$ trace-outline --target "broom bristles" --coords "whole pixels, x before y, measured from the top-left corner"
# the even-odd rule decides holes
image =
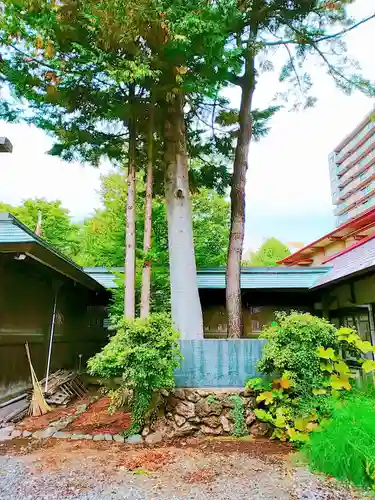
[[[33,389],[32,399],[31,400],[29,410],[29,415],[34,416],[40,416],[45,414],[51,410],[51,409],[45,400],[44,396],[41,389],[40,385],[32,365],[31,358],[29,350],[28,343],[26,342],[25,346],[30,367]]]

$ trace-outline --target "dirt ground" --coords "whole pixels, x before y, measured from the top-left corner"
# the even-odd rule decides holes
[[[189,438],[154,447],[125,445],[106,442],[53,440],[39,441],[17,440],[4,443],[0,448],[0,499],[59,500],[63,499],[86,500],[113,499],[119,500],[136,499],[149,500],[153,499],[272,500],[348,500],[368,497],[354,490],[344,488],[335,481],[320,478],[311,474],[303,467],[296,468],[293,461],[293,450],[288,445],[266,440],[253,440]],[[9,497],[9,491],[13,491],[13,496]]]
[[[110,401],[108,397],[102,397],[98,400],[93,401],[93,395],[75,400],[64,408],[53,408],[51,412],[39,417],[27,417],[16,426],[23,430],[34,431],[42,429],[48,426],[51,422],[56,421],[64,417],[74,415],[78,407],[82,405],[88,405],[87,410],[76,418],[64,431],[80,434],[110,434],[115,435],[127,429],[130,425],[130,414],[122,411],[117,411],[111,415],[108,410]]]

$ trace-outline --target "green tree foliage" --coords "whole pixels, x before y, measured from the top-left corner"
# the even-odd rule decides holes
[[[257,251],[252,254],[249,261],[244,261],[241,265],[248,266],[257,266],[261,267],[264,266],[268,267],[272,266],[276,266],[278,261],[283,259],[291,254],[289,249],[287,246],[277,239],[272,237],[267,239],[260,247]]]
[[[124,234],[125,220],[124,209],[126,198],[126,186],[124,182],[124,174],[120,172],[115,172],[102,177],[101,198],[103,208],[97,210],[93,217],[84,221],[83,227],[80,233],[80,251],[77,257],[78,262],[84,266],[122,267],[124,260]],[[225,266],[229,226],[229,203],[221,196],[215,192],[203,187],[192,195],[193,226],[197,265],[199,267]],[[142,194],[144,190],[144,182],[139,178],[138,183],[137,219],[137,297],[139,301],[140,274],[144,259],[151,258],[152,266],[152,278],[151,309],[155,311],[164,311],[169,309],[168,239],[168,234],[164,201],[159,197],[155,197],[153,201],[153,244],[151,252],[147,255],[143,255],[144,198]],[[122,310],[123,287],[119,279],[119,288],[115,293],[113,312],[117,316]]]
[[[70,258],[74,258],[78,251],[79,247],[78,235],[79,231],[79,225],[71,222],[69,210],[63,207],[61,201],[48,201],[44,199],[28,199],[18,206],[12,206],[8,204],[0,203],[0,211],[9,212],[15,216],[32,231],[35,232],[37,226],[38,216],[38,211],[40,211],[42,221],[41,232],[40,236],[57,249]]]
[[[120,391],[128,390],[131,394],[132,425],[127,434],[138,432],[143,426],[146,413],[149,409],[154,392],[164,389],[171,390],[175,387],[174,369],[178,367],[181,357],[178,342],[179,335],[173,330],[170,318],[165,314],[152,314],[147,319],[122,320],[115,335],[111,338],[108,344],[101,351],[88,361],[88,369],[91,374],[106,378],[121,377],[122,381]]]

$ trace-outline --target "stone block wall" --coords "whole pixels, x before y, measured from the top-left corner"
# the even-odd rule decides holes
[[[159,408],[158,416],[151,419],[144,429],[142,433],[146,440],[152,442],[154,436],[160,436],[167,438],[202,435],[211,436],[224,436],[233,434],[234,420],[233,410],[235,406],[232,396],[239,396],[243,403],[243,417],[249,434],[258,437],[268,436],[270,432],[270,426],[257,420],[254,410],[256,406],[256,399],[254,394],[240,389],[215,389],[179,388],[170,393],[164,391],[162,403]]]

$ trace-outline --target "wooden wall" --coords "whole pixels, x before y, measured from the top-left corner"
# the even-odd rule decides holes
[[[51,370],[78,367],[81,353],[83,367],[88,358],[104,345],[107,335],[101,324],[105,314],[106,296],[99,296],[59,274],[55,271],[29,258],[22,261],[14,260],[14,254],[0,254],[0,396],[23,387],[29,383],[29,370],[24,347],[25,341],[29,342],[33,364],[39,378],[43,377],[45,373],[51,322],[56,285],[60,286],[57,298],[57,314],[51,362]]]
[[[276,312],[281,311],[288,311],[295,310],[305,312],[313,312],[313,298],[303,292],[275,291],[243,291],[242,295],[244,330],[244,336],[247,338],[257,338],[264,327],[269,324],[274,320]],[[227,316],[225,302],[225,290],[200,290],[200,296],[203,314],[204,332],[205,338],[223,338],[227,336]]]

